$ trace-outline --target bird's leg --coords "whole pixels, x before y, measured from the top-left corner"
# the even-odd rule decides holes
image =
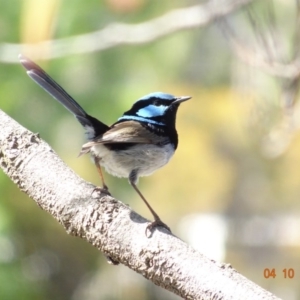
[[[137,181],[136,175],[136,171],[132,171],[130,174],[129,179],[129,181],[132,186],[144,202],[152,214],[154,218],[154,221],[147,226],[146,229],[146,236],[148,228],[151,233],[152,229],[156,227],[156,226],[160,226],[165,228],[169,231],[171,232],[170,228],[163,222],[161,220],[157,213],[156,213],[145,198],[137,187],[135,183],[135,181]]]
[[[95,157],[94,158],[94,162],[96,166],[99,176],[100,176],[103,188],[104,191],[109,194],[108,188],[104,181],[104,179],[101,167],[99,162],[99,158]]]

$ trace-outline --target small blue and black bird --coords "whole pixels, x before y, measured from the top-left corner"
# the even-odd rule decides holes
[[[159,92],[149,94],[141,98],[112,125],[108,126],[95,118],[87,114],[79,104],[58,84],[42,69],[36,64],[24,56],[20,55],[20,61],[27,71],[27,74],[39,85],[73,114],[85,129],[88,142],[82,146],[81,154],[90,153],[93,159],[101,178],[104,190],[108,193],[108,189],[105,183],[100,166],[103,166],[107,172],[114,176],[128,178],[129,182],[145,203],[154,217],[154,221],[147,226],[146,230],[151,230],[157,226],[162,226],[170,231],[169,227],[165,223],[164,224],[137,187],[139,177],[151,175],[155,171],[165,165],[173,155],[178,145],[178,137],[175,125],[177,109],[181,103],[191,98],[190,96],[176,97],[170,94]]]

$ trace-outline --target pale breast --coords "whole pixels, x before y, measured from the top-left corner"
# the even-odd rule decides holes
[[[91,147],[91,155],[101,158],[100,163],[105,169],[109,173],[114,176],[121,177],[129,177],[130,172],[133,170],[138,170],[138,176],[147,176],[149,175],[166,164],[174,154],[174,147],[170,144],[162,146],[153,145],[149,144],[138,144],[125,150],[113,151],[108,150],[104,145],[100,144]]]

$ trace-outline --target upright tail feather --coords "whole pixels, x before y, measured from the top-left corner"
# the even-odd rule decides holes
[[[58,101],[73,114],[85,129],[87,134],[88,139],[90,140],[102,134],[110,128],[100,121],[93,117],[87,114],[83,109],[64,89],[49,76],[46,72],[31,60],[19,54],[19,58],[21,63],[27,71],[27,73],[31,79],[35,81],[39,85],[54,98]]]

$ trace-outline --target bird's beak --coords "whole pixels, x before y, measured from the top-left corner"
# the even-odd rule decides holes
[[[180,103],[188,100],[192,98],[191,96],[182,96],[180,97],[176,97],[176,100],[171,104],[180,104]]]

